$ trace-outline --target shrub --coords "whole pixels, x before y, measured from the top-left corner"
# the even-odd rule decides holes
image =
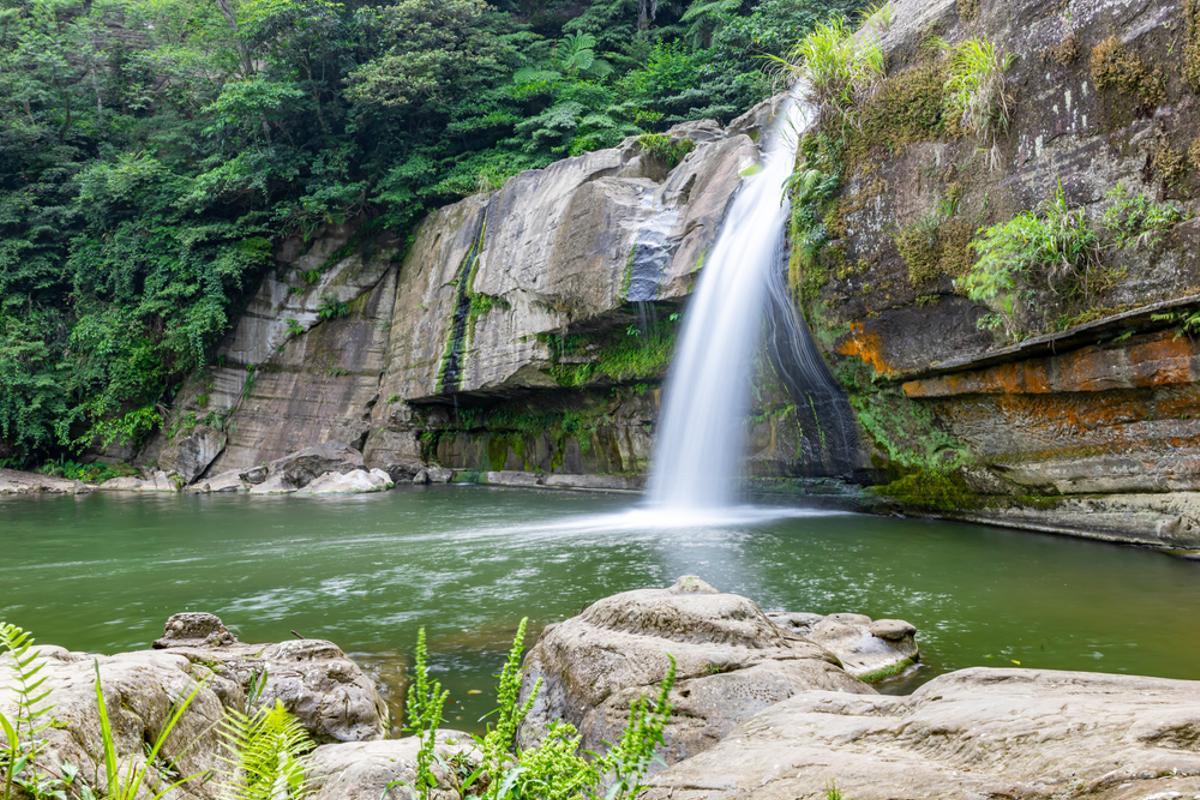
[[[1158,203],[1151,200],[1143,193],[1134,193],[1121,182],[1106,194],[1110,204],[1105,210],[1102,221],[1103,229],[1119,249],[1130,246],[1143,247],[1153,247],[1160,241],[1163,234],[1184,218],[1181,208],[1173,203]]]
[[[673,168],[690,152],[694,149],[695,142],[689,138],[682,138],[676,139],[665,134],[647,133],[638,137],[637,143],[642,152],[665,165],[668,171]]]
[[[943,40],[939,43],[948,56],[948,76],[944,87],[947,118],[956,122],[964,131],[978,137],[990,146],[990,158],[993,169],[998,166],[997,138],[1006,132],[1010,120],[1012,100],[1007,90],[1005,73],[1012,64],[1013,56],[1002,52],[993,42],[982,38],[971,38],[952,45]]]
[[[348,303],[340,301],[333,295],[328,295],[323,298],[318,310],[318,317],[322,320],[329,320],[341,318],[347,316],[350,312],[350,307]]]
[[[1147,115],[1166,100],[1165,81],[1160,70],[1151,70],[1139,56],[1128,48],[1115,36],[1110,36],[1095,46],[1092,50],[1089,63],[1091,75],[1098,89],[1118,91],[1138,101],[1137,112]]]
[[[1096,289],[1096,271],[1099,264],[1099,240],[1082,209],[1069,207],[1061,184],[1053,199],[1035,211],[1026,211],[1007,221],[987,228],[970,244],[979,259],[955,285],[971,299],[986,304],[994,313],[981,320],[981,327],[1002,327],[1010,337],[1023,331],[1022,318],[1029,310],[1025,301],[1034,295],[1090,303]]]

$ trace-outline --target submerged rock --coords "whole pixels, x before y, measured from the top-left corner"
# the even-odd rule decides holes
[[[685,577],[669,588],[626,592],[597,602],[577,616],[546,628],[526,659],[525,696],[539,678],[544,683],[520,734],[521,742],[534,742],[552,721],[560,719],[573,723],[583,736],[583,747],[595,749],[618,739],[626,723],[631,705],[641,695],[654,693],[667,672],[669,654],[677,660],[678,678],[671,697],[675,710],[667,728],[663,755],[669,764],[709,748],[743,720],[777,702],[808,689],[870,694],[875,690],[843,671],[836,657],[818,645],[791,634],[772,622],[756,604],[744,597],[720,592],[697,577]]]
[[[1200,795],[1200,682],[1074,672],[975,668],[939,676],[908,697],[868,696],[820,691],[804,691],[745,721],[718,745],[653,777],[645,800],[783,800],[824,797],[832,784],[845,796],[857,800],[921,800],[938,797],[977,798],[1188,798]]]

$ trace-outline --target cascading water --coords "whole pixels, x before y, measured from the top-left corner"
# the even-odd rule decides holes
[[[746,436],[746,420],[756,348],[761,339],[768,287],[773,272],[781,263],[789,207],[784,184],[793,170],[799,133],[811,122],[812,110],[798,98],[798,88],[790,92],[765,140],[761,170],[744,181],[726,216],[687,311],[680,341],[669,374],[652,463],[648,494],[651,503],[661,508],[695,509],[728,507],[735,499]]]

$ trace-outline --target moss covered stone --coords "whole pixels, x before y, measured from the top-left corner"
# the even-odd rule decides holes
[[[1182,75],[1185,83],[1192,91],[1200,93],[1200,0],[1185,0],[1183,5],[1185,21],[1185,41],[1183,53]]]
[[[874,488],[875,492],[894,501],[907,508],[944,513],[956,512],[979,507],[981,497],[968,486],[960,471],[915,470],[889,483]]]

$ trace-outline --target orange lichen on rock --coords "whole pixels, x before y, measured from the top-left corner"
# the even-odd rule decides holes
[[[895,374],[896,370],[889,365],[884,357],[882,340],[878,333],[867,331],[864,322],[851,322],[850,327],[850,332],[836,348],[836,352],[840,355],[859,359],[871,367],[878,376],[890,376]]]
[[[1124,388],[1145,388],[1192,383],[1200,373],[1200,347],[1188,337],[1179,337],[1168,330],[1124,347],[1089,346],[1066,354],[1004,364],[951,375],[905,382],[901,388],[909,397],[920,398],[944,397],[967,394],[1046,394],[1062,392],[1096,392]]]

